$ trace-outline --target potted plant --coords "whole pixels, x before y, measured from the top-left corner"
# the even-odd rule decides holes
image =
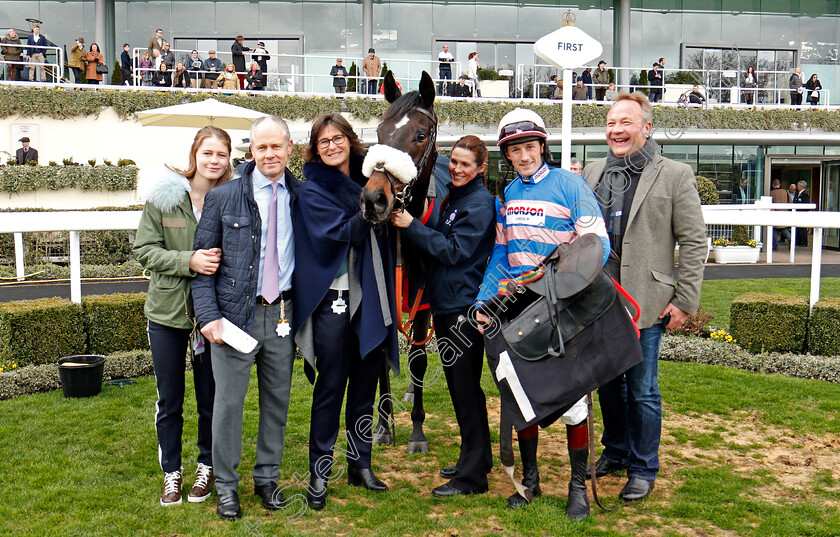
[[[480,93],[482,97],[499,98],[508,98],[510,90],[510,82],[508,77],[501,76],[497,71],[490,69],[481,69],[478,73]]]
[[[715,262],[723,264],[740,263],[755,263],[758,261],[762,244],[754,240],[749,238],[747,230],[745,226],[733,226],[732,239],[720,238],[714,241],[714,248]]]

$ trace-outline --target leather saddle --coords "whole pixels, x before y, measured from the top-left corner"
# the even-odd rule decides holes
[[[506,287],[507,293],[497,295],[485,303],[483,309],[499,326],[503,337],[512,350],[525,360],[532,361],[540,360],[548,356],[557,357],[566,356],[564,344],[598,320],[614,303],[618,294],[612,279],[602,268],[603,246],[599,236],[592,234],[584,234],[572,242],[559,245],[535,267],[535,273],[523,283],[509,280]]]

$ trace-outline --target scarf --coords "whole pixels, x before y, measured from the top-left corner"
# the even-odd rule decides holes
[[[659,146],[654,140],[649,138],[641,149],[621,158],[617,157],[610,151],[607,157],[606,164],[600,180],[595,189],[595,193],[602,211],[604,220],[612,230],[620,230],[623,214],[614,214],[621,212],[624,205],[624,195],[630,185],[631,175],[640,174],[644,168],[659,151]]]

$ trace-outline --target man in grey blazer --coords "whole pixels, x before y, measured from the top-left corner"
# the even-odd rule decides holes
[[[695,177],[690,167],[660,156],[657,143],[650,137],[652,110],[648,98],[640,92],[620,95],[607,115],[606,136],[610,151],[608,156],[585,167],[584,177],[595,192],[602,210],[613,249],[620,256],[620,266],[613,270],[620,283],[638,302],[641,308],[640,329],[644,361],[598,390],[605,428],[602,441],[605,447],[596,465],[596,475],[600,477],[626,469],[629,480],[618,496],[626,501],[640,500],[652,492],[659,467],[658,454],[661,429],[661,398],[658,386],[658,362],[661,339],[664,330],[678,327],[698,308],[706,248],[705,229]],[[676,242],[680,244],[679,264],[675,269],[674,252]]]

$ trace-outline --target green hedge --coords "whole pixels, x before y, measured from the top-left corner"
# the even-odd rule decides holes
[[[60,88],[9,87],[0,92],[0,120],[16,116],[27,118],[41,116],[59,119],[66,119],[100,114],[105,108],[112,107],[121,119],[133,119],[136,112],[153,108],[198,101],[211,97],[221,101],[289,119],[311,121],[321,114],[341,111],[343,103],[355,118],[363,121],[378,117],[388,104],[383,101],[352,98],[337,99],[320,97],[235,95],[231,96],[191,93],[136,91],[66,91]],[[787,109],[676,108],[655,106],[653,124],[655,128],[667,128],[672,131],[684,128],[715,129],[733,129],[778,131],[814,128],[830,132],[840,132],[840,113],[807,106],[801,110]],[[442,123],[494,127],[505,113],[517,106],[534,109],[543,116],[549,128],[561,127],[561,107],[554,104],[459,102],[437,102],[435,109]],[[574,127],[604,127],[608,107],[589,104],[575,106],[573,121]]]
[[[45,364],[57,361],[61,357],[77,354],[85,352],[84,316],[82,306],[60,298],[41,299],[0,303],[0,358],[15,361],[19,366],[35,364]]]
[[[136,261],[131,260],[120,264],[81,264],[81,278],[86,279],[99,279],[122,278],[141,277],[143,273],[143,267]],[[66,266],[53,264],[26,264],[25,269],[27,281],[42,280],[68,280],[70,276],[70,268]],[[16,268],[12,265],[0,265],[0,280],[12,281],[16,279]]]
[[[809,320],[808,347],[811,353],[827,356],[840,356],[840,299],[835,298],[821,300],[815,304]]]
[[[148,341],[146,333],[146,318],[143,311],[146,293],[122,293],[124,294],[94,295],[83,297],[82,304],[85,319],[84,326],[87,335],[88,347],[87,352],[93,354],[108,354],[113,352],[125,350],[148,349]]]
[[[731,305],[730,332],[740,345],[754,352],[803,352],[806,342],[806,330],[808,322],[809,305],[806,297],[786,295],[755,293],[747,293],[734,299]]]
[[[131,191],[136,189],[138,170],[137,166],[109,166],[58,165],[54,166],[0,166],[0,192],[15,193],[43,190],[57,190],[69,188],[79,188],[85,191]]]
[[[66,299],[54,298],[9,302],[0,304],[0,360],[10,361],[22,366],[53,363],[62,357],[82,353],[105,354],[118,351],[148,348],[143,310],[145,293],[132,294],[94,295],[83,297],[82,304],[75,304]]]
[[[840,358],[836,357],[815,356],[790,353],[753,354],[734,344],[695,337],[669,336],[663,336],[660,354],[660,360],[697,363],[730,367],[749,371],[772,374],[779,374],[794,377],[840,383]]]

